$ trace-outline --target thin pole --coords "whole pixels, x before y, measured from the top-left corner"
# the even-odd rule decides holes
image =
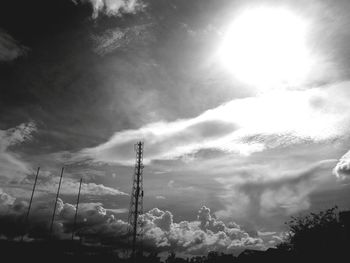
[[[76,206],[75,216],[74,219],[74,223],[72,233],[72,242],[74,239],[75,231],[77,218],[78,210],[79,203],[81,190],[82,181],[82,177],[80,180],[80,182],[78,194]]]
[[[57,192],[55,201],[54,208],[53,212],[52,217],[50,228],[50,239],[52,236],[53,224],[54,222],[56,210],[57,203],[59,195],[61,184],[62,179],[63,175],[64,167],[62,167],[59,183],[58,189]]]
[[[23,241],[27,226],[30,212],[31,207],[32,203],[35,190],[36,186],[39,173],[40,167],[39,168],[38,166],[37,171],[33,187],[31,196],[27,212],[25,219],[24,226],[24,230],[25,230],[21,238],[21,241]]]

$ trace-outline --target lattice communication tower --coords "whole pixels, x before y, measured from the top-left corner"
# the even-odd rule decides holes
[[[135,258],[137,247],[137,243],[139,243],[138,247],[141,249],[142,237],[142,227],[139,221],[139,217],[143,212],[143,167],[144,169],[143,160],[143,149],[144,145],[142,141],[135,143],[134,147],[136,154],[136,161],[134,170],[132,191],[131,194],[130,206],[128,220],[130,227],[129,231],[131,239],[131,249],[132,247],[131,256]]]

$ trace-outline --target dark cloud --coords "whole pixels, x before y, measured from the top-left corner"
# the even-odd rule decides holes
[[[218,181],[222,183],[228,191],[221,196],[226,200],[227,205],[225,209],[215,212],[218,216],[224,218],[233,215],[238,220],[241,214],[243,219],[248,225],[251,224],[256,226],[269,225],[270,228],[275,229],[281,228],[278,224],[283,220],[287,221],[288,217],[296,213],[306,211],[312,207],[312,195],[320,191],[326,183],[330,188],[334,183],[330,174],[331,169],[336,160],[326,160],[316,163],[306,168],[287,172],[280,172],[271,170],[265,171],[258,167],[248,170],[243,168],[241,171],[237,170],[233,176],[224,178],[218,178]],[[266,172],[271,174],[265,174]],[[245,219],[250,218],[250,220]]]

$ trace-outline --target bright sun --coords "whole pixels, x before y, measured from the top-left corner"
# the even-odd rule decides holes
[[[247,83],[262,87],[270,87],[284,85],[297,85],[304,81],[311,65],[310,55],[306,44],[307,24],[302,18],[285,9],[277,8],[256,8],[256,9],[245,11],[235,19],[226,34],[222,45],[220,49],[220,57],[223,62],[236,78]]]

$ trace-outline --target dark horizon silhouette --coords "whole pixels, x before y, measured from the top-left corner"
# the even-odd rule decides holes
[[[247,249],[237,255],[212,251],[205,255],[201,256],[195,255],[179,256],[174,252],[148,247],[144,243],[142,255],[138,252],[131,257],[132,247],[127,237],[116,242],[112,240],[101,243],[96,236],[94,241],[81,237],[75,240],[50,238],[49,233],[46,238],[21,241],[18,235],[16,239],[4,239],[0,240],[1,253],[6,258],[11,258],[11,262],[22,262],[26,260],[38,262],[76,262],[142,262],[157,263],[161,262],[168,263],[206,263],[215,262],[219,263],[262,262],[304,262],[317,261],[321,262],[331,260],[341,260],[338,262],[346,262],[349,256],[350,240],[350,211],[339,211],[334,207],[318,213],[313,213],[303,216],[292,217],[290,221],[285,223],[289,226],[290,235],[275,247],[262,250]],[[142,247],[137,246],[136,250],[138,251]]]

